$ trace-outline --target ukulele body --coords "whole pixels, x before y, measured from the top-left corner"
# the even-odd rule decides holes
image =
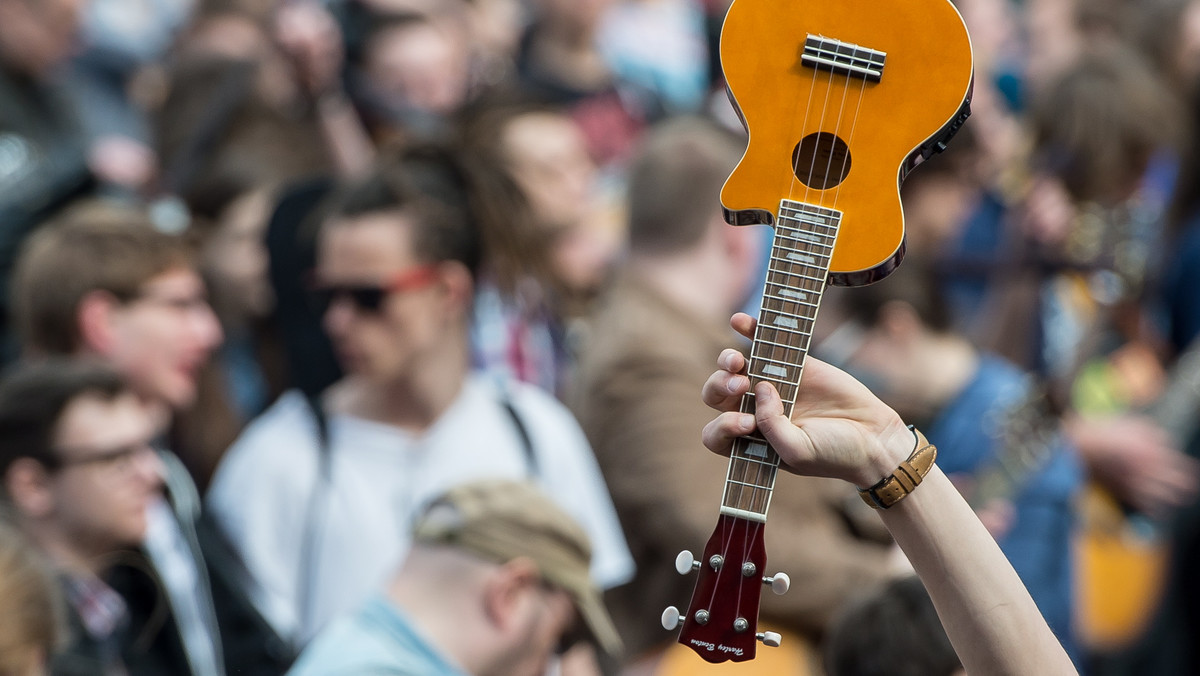
[[[859,285],[877,281],[896,267],[903,254],[904,228],[898,187],[908,171],[922,159],[941,149],[968,116],[973,67],[970,40],[958,12],[948,0],[735,0],[729,9],[721,32],[720,57],[730,96],[750,134],[747,151],[721,191],[721,201],[730,224],[773,224],[780,200],[785,198],[838,210],[845,214],[830,268],[830,282],[841,285]],[[849,45],[860,48],[859,54],[841,54],[845,62],[870,60],[868,50],[885,54],[878,79],[824,64],[806,65],[804,57],[809,36],[827,39],[825,48],[809,49],[819,59],[832,52],[849,52]]]

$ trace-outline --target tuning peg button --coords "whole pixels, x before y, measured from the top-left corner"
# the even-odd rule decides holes
[[[773,576],[763,578],[763,583],[769,585],[773,593],[777,595],[781,595],[787,592],[790,587],[790,578],[786,573],[778,572]]]
[[[765,632],[756,634],[756,638],[766,646],[773,647],[779,647],[781,644],[781,636],[777,632]]]
[[[685,575],[695,570],[699,570],[700,562],[694,559],[693,554],[688,550],[683,550],[677,556],[675,563],[675,568],[680,575]]]
[[[676,629],[680,626],[681,613],[675,606],[668,606],[663,612],[661,616],[661,623],[664,629],[670,631]]]

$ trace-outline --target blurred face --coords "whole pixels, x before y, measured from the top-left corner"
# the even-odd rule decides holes
[[[1193,1],[1186,4],[1181,17],[1181,32],[1179,52],[1177,56],[1179,69],[1184,77],[1185,82],[1194,83],[1200,75],[1200,2]]]
[[[578,616],[570,596],[564,591],[539,584],[528,592],[534,596],[527,608],[527,614],[519,632],[510,648],[508,660],[500,659],[501,663],[495,673],[516,676],[541,676],[547,673],[552,659],[558,657],[564,636],[572,634],[577,622]]]
[[[80,12],[85,0],[0,0],[0,61],[10,64],[23,73],[39,77],[68,58],[75,49]]]
[[[596,167],[588,152],[585,139],[576,124],[566,116],[550,113],[529,113],[512,120],[504,130],[502,142],[503,151],[517,184],[528,198],[540,223],[551,229],[573,226],[583,220],[592,204]]]
[[[476,48],[485,53],[507,58],[515,53],[519,42],[524,20],[524,9],[520,0],[477,0],[469,7],[472,41]]]
[[[197,373],[222,339],[222,331],[208,302],[203,281],[193,270],[181,268],[162,273],[146,282],[136,297],[114,309],[111,320],[112,340],[105,355],[143,397],[180,409],[190,406],[195,401]]]
[[[542,14],[542,20],[578,34],[588,34],[594,32],[599,26],[606,12],[614,4],[614,0],[540,0],[536,3]]]
[[[410,221],[403,213],[381,212],[329,223],[322,231],[318,249],[315,285],[318,299],[324,307],[323,324],[334,345],[340,363],[347,372],[383,382],[407,379],[423,366],[436,362],[436,354],[448,345],[458,345],[464,330],[462,309],[448,297],[442,280],[448,263],[431,265],[419,260],[412,250]]]
[[[160,492],[163,469],[149,442],[155,432],[155,418],[144,403],[132,392],[110,400],[94,395],[83,395],[71,402],[60,417],[54,437],[54,450],[59,462],[49,479],[54,505],[51,517],[62,537],[85,555],[100,554],[140,543],[145,535],[147,506]]]
[[[381,93],[397,103],[411,106],[419,110],[440,114],[450,113],[460,107],[467,97],[469,60],[462,36],[448,28],[428,21],[394,27],[384,31],[370,43],[366,65],[368,76]]]
[[[221,216],[221,223],[206,244],[204,254],[204,264],[213,284],[213,292],[223,313],[227,311],[236,318],[249,318],[264,317],[270,312],[275,299],[268,278],[269,257],[263,237],[272,206],[271,193],[264,189],[245,194],[233,201]]]

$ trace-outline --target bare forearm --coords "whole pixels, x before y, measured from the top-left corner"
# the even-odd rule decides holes
[[[339,176],[352,177],[361,175],[370,169],[375,159],[375,150],[373,144],[350,102],[342,93],[323,95],[317,102],[317,115],[322,134]]]
[[[966,670],[970,676],[1043,674],[1049,676],[1076,673],[1071,661],[1046,624],[1030,596],[994,540],[943,473],[935,466],[919,487],[893,507],[880,511],[884,522],[925,583],[947,633]]]

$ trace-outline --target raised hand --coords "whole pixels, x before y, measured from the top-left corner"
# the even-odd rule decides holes
[[[783,415],[784,407],[775,388],[768,383],[759,383],[755,390],[756,415],[736,412],[742,396],[749,390],[751,380],[745,375],[746,358],[735,350],[726,349],[718,359],[719,370],[710,376],[702,391],[703,402],[722,413],[704,428],[704,445],[718,454],[728,454],[734,439],[758,428],[771,443],[787,468],[799,474],[839,478],[863,487],[871,485],[894,470],[914,449],[914,437],[897,414],[854,378],[839,369],[810,356],[806,361],[797,399],[790,420]],[[740,312],[730,321],[733,327],[748,338],[753,334],[755,320]]]

